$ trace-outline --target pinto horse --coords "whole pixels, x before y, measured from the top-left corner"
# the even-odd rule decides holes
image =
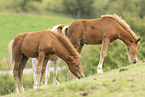
[[[20,91],[23,92],[24,90],[23,86],[22,77],[23,70],[29,57],[34,58],[38,58],[37,75],[37,77],[34,83],[35,88],[37,88],[38,83],[40,75],[41,72],[43,74],[41,75],[45,75],[43,73],[45,72],[46,64],[51,57],[51,56],[56,55],[66,62],[70,71],[78,78],[80,78],[84,77],[83,70],[82,72],[81,64],[79,59],[80,55],[78,54],[76,50],[68,39],[59,33],[55,33],[49,30],[44,30],[42,31],[34,32],[30,32],[22,33],[18,34],[13,41],[12,47],[13,49],[12,55],[12,60],[15,65],[14,66],[14,70],[13,70],[15,82],[15,90],[18,94],[19,93],[18,84],[18,77],[19,79]],[[44,76],[41,76],[40,80],[41,84],[43,82],[43,78]]]
[[[56,82],[57,70],[58,64],[59,64],[61,59],[55,55],[53,55],[48,61],[46,67],[45,81],[45,85],[47,85],[48,80],[50,76],[50,67],[52,63],[54,64],[53,77],[53,84],[57,83]],[[56,33],[60,33],[65,36],[65,30],[67,29],[64,29],[68,27],[65,27],[69,25],[67,24],[58,24],[60,25],[56,25],[50,30],[53,31]],[[34,82],[35,82],[37,75],[37,71],[38,59],[36,58],[32,58],[32,64],[34,73],[33,78]],[[44,83],[39,83],[41,85]],[[42,74],[41,76],[43,76]]]
[[[94,44],[92,45],[98,44],[102,44],[101,52],[100,55],[100,59],[99,64],[97,68],[97,73],[103,73],[102,68],[103,62],[106,55],[109,44],[110,43],[118,39],[122,40],[127,46],[127,48],[128,56],[132,63],[136,63],[138,61],[137,57],[137,53],[139,48],[140,40],[142,38],[137,38],[136,34],[132,31],[129,25],[122,19],[117,15],[115,14],[113,15],[102,15],[101,18],[97,19],[90,19],[78,20],[72,23],[68,28],[67,32],[67,36],[70,40],[74,46],[78,51],[80,53],[82,48],[84,44]]]

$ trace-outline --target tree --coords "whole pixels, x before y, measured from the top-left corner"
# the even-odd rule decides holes
[[[94,16],[95,12],[95,7],[93,6],[94,2],[94,0],[84,0],[86,1],[82,0],[63,0],[62,3],[63,6],[64,4],[64,12],[68,13],[69,14],[74,17],[81,18],[92,18]]]
[[[36,2],[42,2],[42,0],[13,0],[13,1],[15,5],[15,6],[20,7],[22,11],[27,11],[27,5],[31,4],[30,3],[35,1]]]
[[[143,18],[145,15],[145,7],[144,3],[145,5],[145,0],[141,0],[140,5],[140,10],[139,14],[140,18]]]

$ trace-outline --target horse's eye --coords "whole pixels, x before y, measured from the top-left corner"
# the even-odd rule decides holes
[[[75,67],[78,67],[78,65],[75,65]]]

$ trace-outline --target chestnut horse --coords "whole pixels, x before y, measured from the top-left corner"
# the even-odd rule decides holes
[[[48,80],[50,76],[50,67],[52,63],[54,64],[53,77],[53,84],[57,83],[56,82],[57,70],[58,64],[59,64],[61,59],[55,55],[53,55],[48,61],[46,67],[45,81],[45,85],[47,85]],[[53,31],[56,33],[62,33],[60,34],[65,35],[65,28],[63,27],[68,26],[68,24],[58,24],[60,25],[56,25],[50,30]],[[34,82],[35,82],[37,75],[37,71],[38,59],[36,58],[32,58],[32,64],[34,73],[33,78]],[[41,85],[44,83],[39,83]],[[42,74],[41,76],[43,76]]]
[[[13,46],[12,44],[13,50],[12,49],[14,64],[14,70],[13,70],[15,82],[15,89],[17,93],[19,93],[18,84],[18,79],[19,77],[20,91],[22,92],[24,91],[22,79],[22,76],[23,70],[29,57],[34,58],[38,58],[37,75],[37,77],[34,83],[34,86],[37,88],[38,83],[41,71],[42,73],[42,75],[44,75],[43,73],[45,72],[46,64],[51,57],[52,55],[56,55],[62,59],[67,63],[69,69],[77,78],[81,78],[84,77],[83,70],[82,72],[81,64],[79,58],[80,56],[75,49],[69,40],[59,33],[55,33],[49,30],[45,30],[41,31],[35,32],[30,32],[22,33],[18,34],[13,41]],[[43,80],[43,76],[41,76],[40,81],[41,83]]]
[[[138,61],[137,57],[138,47],[139,49],[140,39],[142,38],[137,38],[136,34],[132,31],[129,25],[122,19],[117,15],[115,14],[113,15],[102,15],[101,18],[97,19],[90,19],[78,20],[72,23],[68,28],[67,32],[67,36],[70,40],[74,46],[78,51],[80,53],[82,48],[84,44],[102,44],[101,52],[100,55],[100,59],[99,64],[97,68],[97,73],[103,73],[102,68],[103,62],[106,55],[109,44],[110,43],[118,39],[122,40],[127,46],[127,48],[128,56],[132,63],[136,63]]]

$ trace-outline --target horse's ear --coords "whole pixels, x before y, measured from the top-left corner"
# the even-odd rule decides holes
[[[58,32],[62,33],[62,27],[60,26],[56,29],[58,29]]]
[[[62,30],[62,27],[60,26],[59,25],[58,29]]]
[[[142,39],[140,38],[139,37],[136,41],[136,44]]]
[[[67,37],[67,32],[68,28],[66,28],[65,30],[65,34]]]

